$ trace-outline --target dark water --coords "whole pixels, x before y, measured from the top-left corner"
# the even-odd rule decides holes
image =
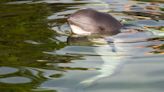
[[[164,37],[164,5],[163,0],[90,0],[20,0],[1,0],[0,3],[0,92],[73,92],[163,92],[164,88]],[[84,8],[93,8],[100,11],[109,13],[126,25],[136,25],[134,26],[129,26],[128,29],[134,29],[147,31],[141,33],[120,35],[110,38],[116,41],[113,43],[107,43],[107,40],[92,37],[86,38],[74,37],[70,37],[62,33],[67,33],[70,29],[66,21],[67,16],[78,10]]]

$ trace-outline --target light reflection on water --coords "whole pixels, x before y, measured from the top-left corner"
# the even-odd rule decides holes
[[[41,68],[39,65],[36,67],[29,67],[25,65],[18,67],[13,67],[8,64],[8,67],[4,66],[0,66],[0,82],[8,86],[10,85],[19,84],[30,85],[29,90],[42,92],[53,91],[57,90],[59,92],[107,92],[111,91],[118,92],[163,92],[164,79],[163,77],[164,73],[164,69],[163,46],[163,32],[159,32],[162,28],[164,26],[163,21],[163,13],[160,9],[163,5],[163,3],[155,3],[153,4],[149,2],[146,3],[137,1],[125,0],[120,1],[114,0],[82,0],[78,1],[70,0],[39,0],[34,2],[30,1],[21,1],[11,2],[7,4],[21,4],[25,3],[29,4],[38,3],[38,4],[43,2],[49,5],[50,8],[59,7],[63,7],[57,11],[52,9],[52,14],[47,17],[48,23],[51,29],[58,33],[55,37],[49,40],[56,41],[58,45],[60,42],[69,43],[69,44],[62,48],[53,48],[56,50],[47,51],[41,50],[45,55],[52,56],[56,56],[61,59],[55,58],[52,60],[43,60],[38,57],[37,64],[43,64]],[[69,39],[67,35],[63,35],[66,31],[70,30],[65,20],[67,16],[77,10],[84,8],[93,8],[103,12],[109,12],[124,23],[136,25],[128,28],[130,29],[137,28],[144,30],[153,31],[159,34],[154,36],[140,34],[136,34],[128,36],[124,35],[123,38],[119,36],[114,38],[116,42],[114,43],[104,43],[96,39],[96,43],[91,41],[94,40],[89,38],[85,39],[81,39],[81,38],[73,40],[73,38]],[[38,45],[45,44],[36,41],[28,40],[28,39],[23,42],[34,45]],[[136,41],[137,37],[141,38],[143,37],[142,41]],[[152,9],[150,7],[160,5]],[[38,83],[34,86],[31,84],[36,83]],[[131,42],[123,42],[128,40]],[[150,37],[152,39],[147,41]],[[124,41],[121,43],[118,41]]]

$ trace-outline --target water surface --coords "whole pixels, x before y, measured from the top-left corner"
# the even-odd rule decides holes
[[[164,49],[164,19],[164,8],[164,4],[162,0],[85,0],[11,0],[1,0],[0,3],[0,90],[4,92],[77,92],[152,92],[163,92],[164,88]],[[92,8],[102,12],[106,12],[111,14],[125,25],[131,25],[126,29],[135,29],[144,31],[145,33],[130,35],[117,36],[113,37],[116,41],[114,43],[110,43],[106,40],[92,37],[84,38],[86,37],[71,37],[67,35],[70,30],[66,20],[67,16],[78,10],[85,8]]]

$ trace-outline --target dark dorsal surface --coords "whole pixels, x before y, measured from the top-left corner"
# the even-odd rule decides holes
[[[99,12],[95,10],[91,9],[82,9],[84,10],[80,10],[69,16],[68,21],[70,25],[74,25],[79,27],[85,31],[90,32],[92,33],[90,34],[99,34],[110,35],[114,35],[118,33],[120,33],[120,29],[122,26],[122,24],[120,22],[110,15],[106,13]]]

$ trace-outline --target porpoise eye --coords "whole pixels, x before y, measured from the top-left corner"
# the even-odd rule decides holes
[[[102,31],[106,30],[104,28],[99,26],[99,30]]]

